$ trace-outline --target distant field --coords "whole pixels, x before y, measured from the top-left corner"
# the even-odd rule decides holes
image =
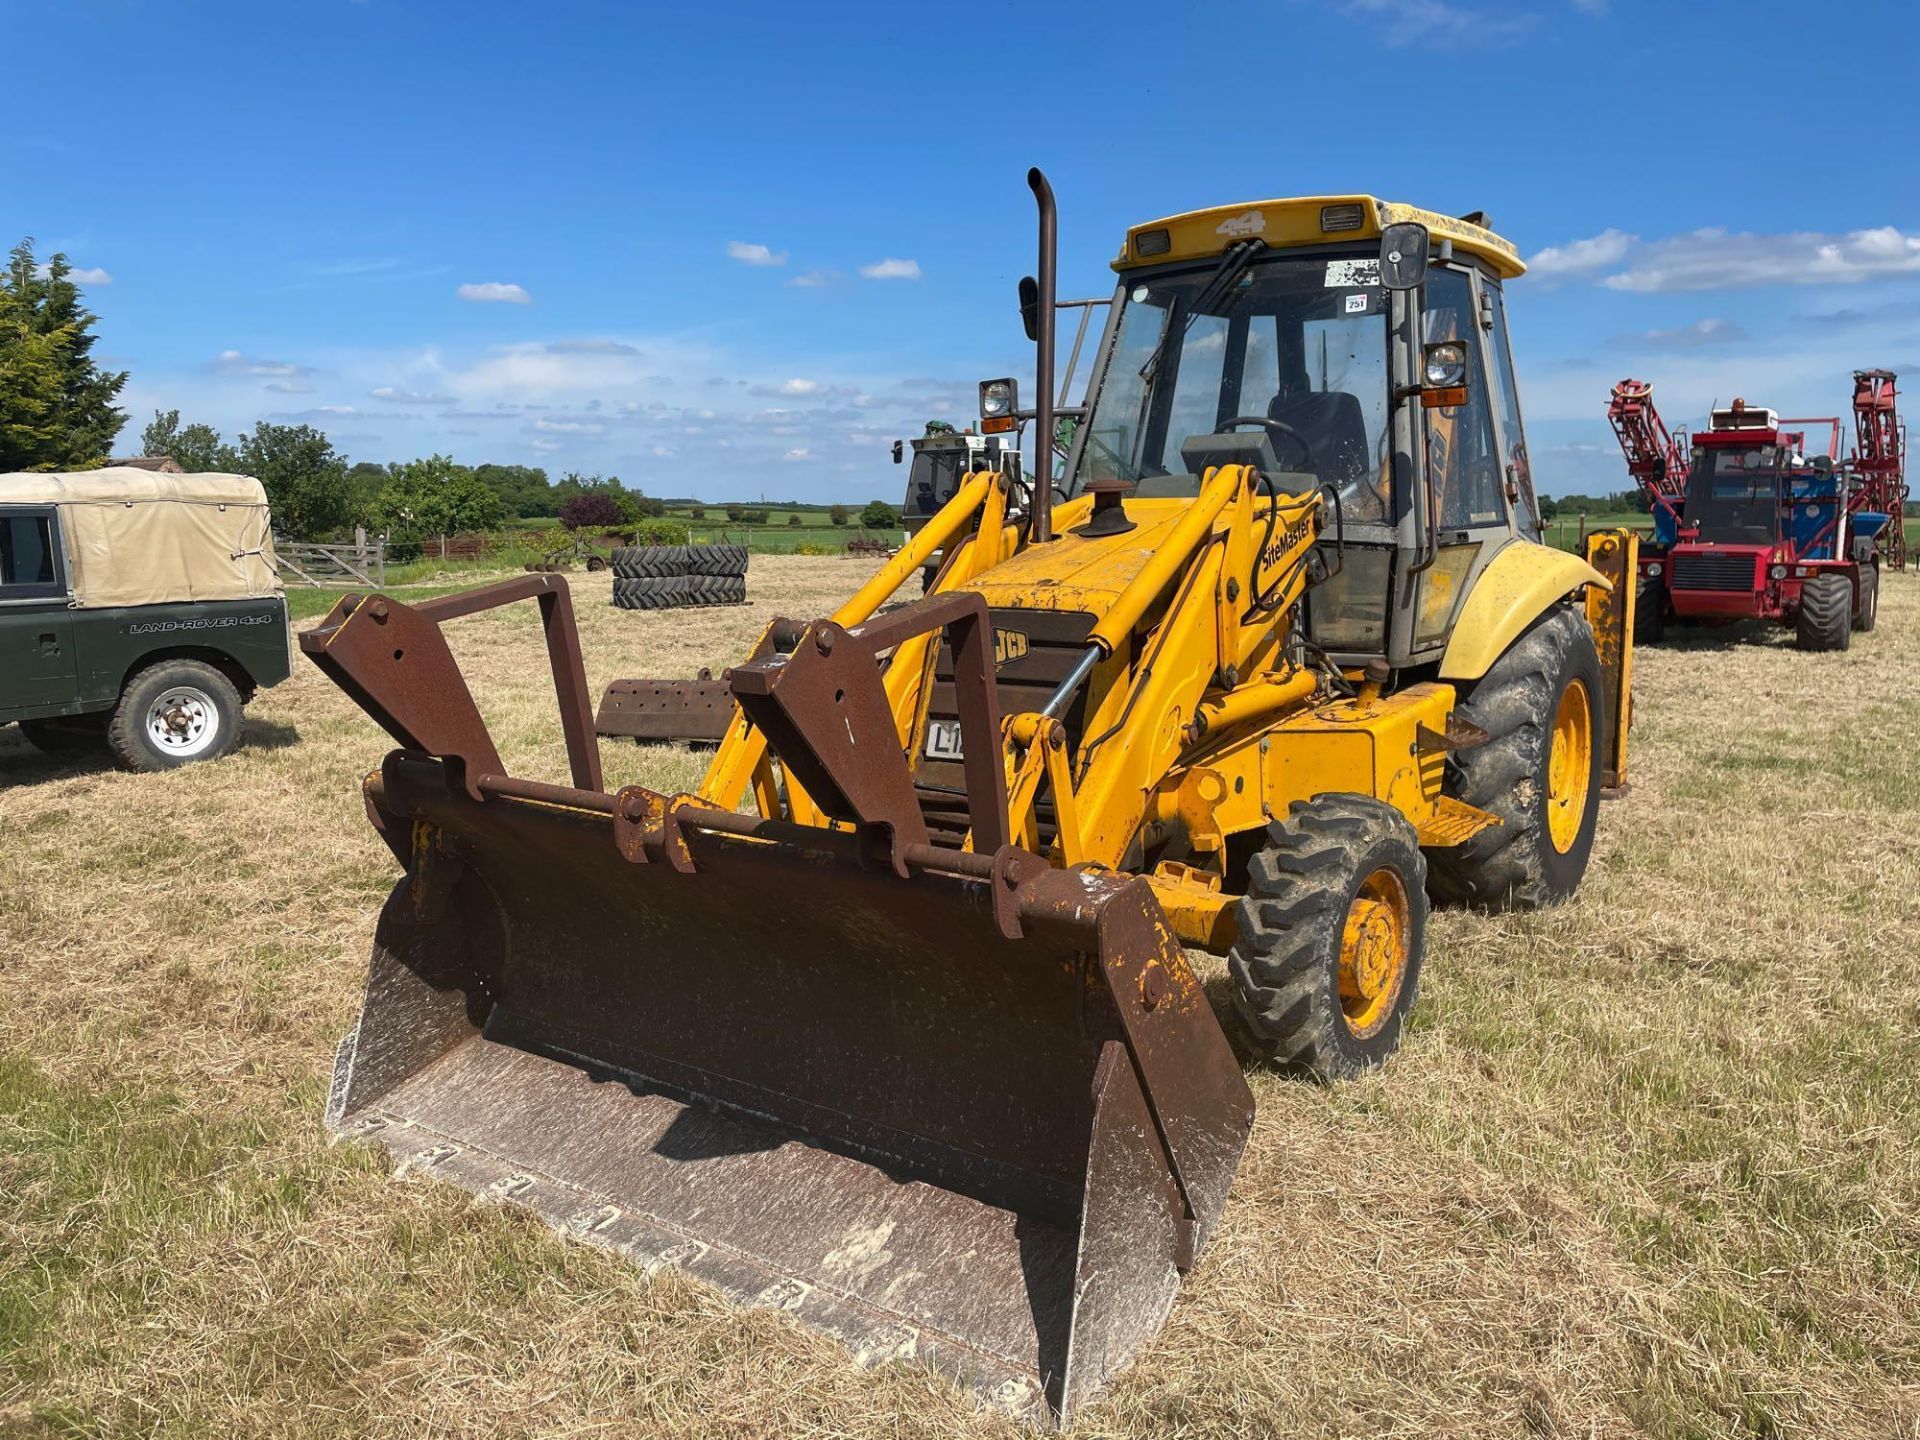
[[[1703,630],[1637,656],[1631,793],[1603,809],[1593,865],[1577,900],[1544,915],[1435,914],[1419,1001],[1403,1051],[1377,1076],[1329,1090],[1250,1071],[1259,1116],[1219,1232],[1183,1290],[1168,1328],[1069,1433],[1075,1440],[1432,1437],[1454,1440],[1900,1440],[1920,1436],[1920,845],[1920,576],[1888,576],[1878,629],[1841,654],[1801,655],[1782,629]],[[365,822],[358,784],[392,743],[303,659],[292,681],[258,697],[243,747],[222,763],[151,777],[43,757],[0,728],[0,1402],[0,1437],[600,1436],[711,1440],[1021,1440],[1023,1432],[919,1368],[852,1369],[838,1345],[670,1273],[650,1279],[617,1257],[558,1239],[531,1217],[422,1178],[395,1179],[373,1147],[328,1144],[320,1119],[334,1046],[357,1012],[374,918],[396,868]],[[868,561],[767,556],[753,561],[750,606],[658,614],[613,610],[606,575],[573,576],[593,691],[616,676],[721,670],[778,614],[821,615],[873,570]],[[566,769],[536,622],[527,608],[460,621],[454,643],[513,772],[563,781]],[[607,780],[678,791],[698,781],[699,755],[609,744]]]

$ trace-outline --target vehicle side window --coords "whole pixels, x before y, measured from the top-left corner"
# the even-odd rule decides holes
[[[1169,431],[1172,436],[1204,435],[1214,432],[1226,359],[1227,321],[1217,316],[1199,315],[1188,321],[1171,408]]]
[[[1502,291],[1499,285],[1483,279],[1483,288],[1490,301],[1494,326],[1488,336],[1488,349],[1495,374],[1494,394],[1506,446],[1505,465],[1507,477],[1520,496],[1515,518],[1522,532],[1537,539],[1537,502],[1527,454],[1514,369],[1512,364]]]
[[[1490,399],[1473,310],[1472,287],[1465,273],[1456,270],[1434,269],[1427,278],[1426,341],[1461,340],[1467,342],[1469,357],[1468,401],[1463,405],[1427,412],[1429,480],[1437,488],[1439,523],[1445,529],[1466,529],[1505,523],[1502,466],[1494,444]]]
[[[45,513],[0,513],[0,589],[29,592],[52,587],[57,583],[56,536],[52,517]]]

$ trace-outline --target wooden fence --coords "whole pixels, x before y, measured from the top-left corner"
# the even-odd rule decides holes
[[[274,561],[283,583],[327,588],[360,584],[375,588],[384,588],[386,581],[386,546],[383,540],[366,538],[363,533],[353,544],[335,545],[310,544],[275,540]]]

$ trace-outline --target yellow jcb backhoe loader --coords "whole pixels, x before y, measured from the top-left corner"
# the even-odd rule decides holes
[[[409,1165],[533,1207],[555,1224],[652,1267],[671,1265],[844,1337],[861,1360],[917,1357],[1038,1420],[1064,1418],[1155,1334],[1222,1209],[1251,1123],[1252,1096],[1185,948],[1225,956],[1233,1009],[1253,1051],[1327,1079],[1375,1065],[1395,1046],[1419,983],[1430,895],[1487,906],[1551,904],[1573,892],[1587,864],[1602,787],[1623,783],[1635,567],[1631,536],[1597,536],[1588,562],[1538,543],[1501,292],[1524,267],[1487,225],[1354,196],[1272,201],[1197,212],[1132,228],[1090,390],[1063,461],[1054,454],[1054,204],[1037,170],[1041,262],[1022,299],[1037,353],[1037,405],[1023,412],[1010,380],[983,385],[983,422],[1038,437],[1032,476],[1009,446],[830,619],[777,622],[720,685],[732,717],[698,793],[606,792],[565,581],[545,574],[410,607],[388,596],[348,597],[301,644],[401,745],[365,784],[369,818],[405,870],[380,918],[362,1018],[339,1052],[327,1120],[343,1134],[376,1136]],[[573,785],[509,777],[444,641],[442,622],[526,597],[542,606]],[[883,609],[936,552],[945,558],[926,598]]]

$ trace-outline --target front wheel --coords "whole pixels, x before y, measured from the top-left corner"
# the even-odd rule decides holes
[[[1852,627],[1853,586],[1844,575],[1829,571],[1811,576],[1802,586],[1799,610],[1795,620],[1796,640],[1799,648],[1806,651],[1843,651],[1849,647]]]
[[[1594,840],[1600,791],[1602,673],[1591,630],[1583,615],[1562,606],[1528,631],[1473,685],[1458,713],[1490,734],[1485,744],[1458,753],[1449,775],[1448,792],[1468,804],[1497,815],[1501,820],[1459,846],[1429,851],[1434,896],[1441,901],[1491,910],[1544,908],[1571,897],[1583,877]]]
[[[140,671],[127,685],[107,727],[108,746],[117,762],[126,770],[155,772],[220,757],[232,749],[239,739],[242,703],[236,689],[226,676],[210,665],[194,660],[167,660]]]
[[[1285,819],[1270,823],[1265,847],[1249,861],[1248,889],[1236,908],[1238,935],[1228,955],[1236,1011],[1254,1049],[1277,1066],[1324,1080],[1347,1079],[1381,1063],[1395,1047],[1416,994],[1427,922],[1426,865],[1413,827],[1398,810],[1371,797],[1333,792],[1292,804]]]
[[[1656,577],[1638,582],[1635,606],[1634,639],[1636,644],[1658,643],[1665,639],[1667,614],[1667,601],[1664,581]]]

